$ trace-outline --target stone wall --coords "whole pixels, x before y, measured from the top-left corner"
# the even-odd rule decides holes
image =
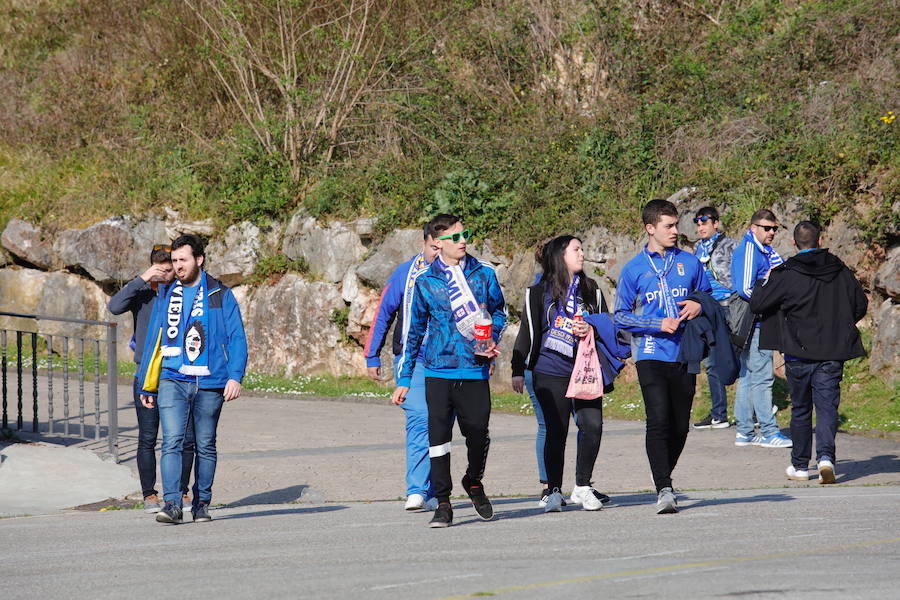
[[[132,333],[131,316],[114,317],[105,309],[110,294],[145,269],[153,243],[164,243],[182,233],[196,233],[207,238],[207,270],[233,288],[241,307],[250,346],[250,368],[255,371],[288,375],[311,374],[358,375],[364,372],[363,348],[379,302],[381,289],[396,266],[421,250],[421,229],[395,230],[376,245],[372,240],[372,220],[321,223],[301,211],[285,223],[262,227],[249,223],[236,223],[218,232],[210,221],[187,222],[169,208],[164,217],[115,216],[83,229],[63,231],[53,235],[21,220],[11,219],[0,237],[4,249],[0,259],[0,310],[116,321],[119,325],[120,358],[131,355],[127,347]],[[898,314],[900,310],[900,247],[893,247],[878,270],[865,263],[866,251],[845,215],[837,215],[825,238],[872,291],[871,319],[875,335],[871,370],[894,379],[898,360]],[[509,358],[526,287],[534,281],[536,267],[532,249],[509,256],[496,253],[489,240],[470,248],[471,253],[494,266],[512,316],[497,375],[501,383],[509,382]],[[624,264],[640,250],[644,241],[599,225],[578,233],[584,242],[587,272],[598,280],[611,308],[614,304],[615,285]],[[262,258],[279,253],[306,262],[308,273],[277,275],[254,287],[247,283]],[[791,255],[789,230],[801,219],[798,200],[788,200],[775,212],[787,227],[776,236],[775,247],[786,256]],[[689,218],[702,204],[693,188],[685,188],[672,196],[683,216],[680,226],[690,247],[694,230]],[[382,353],[383,365],[391,365],[390,337]],[[61,325],[46,322],[42,331],[62,332]],[[0,326],[27,326],[5,319]]]

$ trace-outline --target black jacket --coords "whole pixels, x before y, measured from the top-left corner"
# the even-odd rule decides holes
[[[730,385],[736,380],[739,374],[739,362],[731,342],[731,335],[723,308],[709,293],[697,291],[686,298],[701,303],[702,312],[699,316],[686,322],[679,349],[678,361],[687,365],[687,372],[697,374],[700,370],[700,362],[709,354],[714,354],[716,371],[723,384]]]
[[[769,279],[756,282],[750,302],[752,312],[761,314],[760,348],[777,350],[796,358],[813,361],[843,361],[862,356],[865,352],[856,323],[865,315],[868,303],[863,290],[851,271],[835,256],[826,249],[817,249],[796,255],[771,271]]]
[[[513,376],[523,376],[525,370],[532,370],[537,362],[539,353],[531,350],[540,348],[542,331],[547,323],[547,317],[544,302],[544,283],[541,281],[527,288],[520,327],[514,346],[511,361]],[[604,296],[598,287],[596,299],[581,299],[591,313],[608,313],[608,308]]]

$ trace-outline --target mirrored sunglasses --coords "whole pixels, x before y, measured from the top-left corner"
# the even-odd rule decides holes
[[[695,217],[692,221],[696,224],[706,223],[708,221],[713,221],[712,217],[705,215],[701,215],[703,216]]]

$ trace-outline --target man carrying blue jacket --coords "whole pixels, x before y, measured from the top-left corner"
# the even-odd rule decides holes
[[[701,315],[701,304],[686,298],[695,291],[711,292],[711,287],[702,264],[695,256],[676,247],[678,214],[675,206],[669,201],[656,199],[647,203],[642,212],[642,220],[649,239],[643,250],[625,265],[618,280],[614,320],[617,326],[632,333],[632,355],[635,361],[646,412],[646,450],[658,496],[656,506],[657,514],[675,513],[678,509],[671,476],[685,444],[689,428],[690,413],[696,385],[696,375],[688,372],[687,365],[678,361],[684,322]]]
[[[428,421],[432,481],[438,504],[429,527],[447,527],[452,524],[450,454],[454,412],[467,445],[468,465],[462,484],[480,517],[489,521],[493,516],[493,508],[483,489],[482,481],[489,445],[488,426],[491,408],[489,383],[490,363],[497,354],[496,348],[507,321],[504,298],[493,269],[466,253],[470,230],[464,229],[457,216],[440,214],[434,221],[435,240],[440,242],[440,254],[425,273],[417,279],[410,311],[410,324],[398,371],[397,386],[391,399],[396,404],[403,403],[408,393],[421,346],[427,330],[428,340],[423,357]],[[479,355],[475,354],[475,325],[483,308],[491,315],[492,339]]]
[[[772,386],[774,382],[772,363],[773,350],[760,349],[760,331],[758,321],[754,326],[749,341],[740,354],[740,374],[736,388],[734,410],[736,425],[735,445],[740,447],[753,445],[772,448],[790,448],[793,441],[781,434],[772,409]],[[731,269],[733,286],[743,301],[750,301],[755,284],[767,277],[772,268],[782,264],[785,260],[770,246],[778,229],[775,214],[767,209],[761,209],[752,214],[750,227],[734,251]],[[759,434],[755,433],[754,412],[759,424]]]
[[[188,419],[193,421],[197,454],[192,512],[194,522],[210,521],[209,508],[217,460],[216,430],[223,403],[239,397],[247,360],[247,343],[239,308],[232,291],[202,270],[205,248],[195,235],[183,235],[172,243],[171,257],[177,280],[172,284],[161,287],[151,315],[138,376],[142,386],[141,400],[148,409],[158,404],[163,436],[160,466],[163,484],[165,505],[155,519],[162,523],[182,523],[182,498],[179,490],[181,451]],[[147,376],[151,360],[158,344],[163,357],[157,395]]]
[[[421,252],[398,267],[390,277],[381,295],[375,318],[365,345],[364,353],[369,377],[376,381],[382,381],[380,354],[392,322],[399,314],[399,321],[394,330],[392,349],[395,359],[395,379],[400,361],[403,342],[409,329],[410,311],[416,279],[426,271],[441,249],[434,237],[431,220],[423,229],[423,242]],[[434,510],[437,504],[431,483],[428,435],[428,415],[425,393],[424,361],[418,360],[412,376],[410,389],[400,406],[404,409],[406,425],[406,474],[407,496],[405,510]],[[417,358],[423,358],[421,349]]]

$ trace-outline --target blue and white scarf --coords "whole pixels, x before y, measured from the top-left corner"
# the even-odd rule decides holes
[[[770,269],[778,266],[782,264],[784,260],[773,247],[761,243],[756,237],[751,230],[748,230],[744,237],[751,240],[755,245],[768,259]]]
[[[711,250],[716,240],[721,234],[717,232],[712,236],[705,240],[699,240],[696,245],[696,249],[695,254],[699,261],[705,265],[708,271],[708,263],[711,259]]]
[[[166,320],[164,324],[165,332],[161,349],[162,355],[172,357],[181,356],[180,373],[195,376],[207,376],[211,374],[208,365],[208,312],[206,304],[207,279],[205,271],[201,271],[200,281],[189,314],[185,317],[183,307],[184,289],[181,281],[177,280],[166,295]]]
[[[657,268],[645,245],[644,252],[652,269],[658,280],[659,299],[660,307],[663,308],[665,316],[669,318],[678,318],[679,312],[677,305],[673,296],[666,278],[669,272],[675,263],[675,249],[671,248],[667,251],[663,263],[662,269]]]
[[[577,293],[580,277],[576,274],[572,279],[566,296],[565,303],[558,301],[556,307],[556,314],[551,323],[544,347],[550,350],[556,351],[569,357],[573,357],[577,343],[577,339],[573,332],[574,321],[571,317],[575,315],[577,308]]]
[[[458,331],[469,340],[474,340],[474,327],[479,314],[479,307],[464,275],[465,257],[460,261],[459,265],[449,266],[438,256],[435,260],[435,264],[438,269],[447,280],[449,297],[451,304],[451,309]]]
[[[408,271],[403,296],[403,305],[402,340],[406,340],[408,333],[410,324],[411,310],[414,293],[415,282],[420,275],[428,270],[429,266],[422,254],[418,254],[412,262]]]

